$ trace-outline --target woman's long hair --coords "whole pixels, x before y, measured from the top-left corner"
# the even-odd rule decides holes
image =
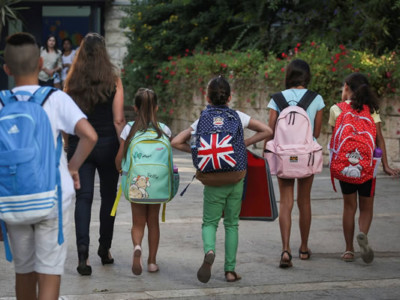
[[[57,37],[55,35],[51,34],[49,35],[48,35],[45,43],[43,47],[46,51],[48,53],[49,53],[48,42],[48,41],[50,38],[54,38],[55,40],[54,50],[57,54],[58,50],[58,46],[57,43],[58,45]]]
[[[128,150],[130,142],[137,132],[146,132],[150,128],[154,129],[157,133],[157,138],[160,138],[164,133],[158,124],[156,112],[157,112],[157,98],[156,94],[152,90],[145,88],[140,88],[135,95],[135,105],[137,109],[136,114],[135,121],[125,141],[124,148],[124,153],[123,157],[126,157]]]
[[[64,91],[71,96],[84,113],[90,113],[98,103],[103,103],[107,102],[110,96],[114,93],[118,76],[117,68],[111,62],[105,46],[105,41],[103,37],[96,33],[88,33],[82,41],[69,71],[66,79]]]
[[[368,80],[363,74],[359,73],[352,73],[346,77],[344,81],[348,86],[352,92],[351,101],[351,105],[354,110],[360,111],[363,109],[363,105],[367,105],[369,108],[371,114],[379,111],[379,106],[378,101],[375,95],[372,91],[369,84]]]

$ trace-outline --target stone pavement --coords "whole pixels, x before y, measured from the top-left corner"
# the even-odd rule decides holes
[[[62,281],[60,299],[76,300],[97,299],[282,299],[354,299],[400,299],[400,178],[392,179],[382,174],[378,177],[374,217],[369,236],[370,243],[375,251],[375,261],[369,265],[364,264],[357,253],[357,259],[351,263],[342,262],[339,257],[344,250],[344,241],[341,224],[342,204],[341,194],[333,191],[330,182],[329,171],[325,168],[323,172],[317,175],[314,181],[312,193],[312,203],[313,215],[309,246],[314,251],[310,261],[303,261],[298,258],[297,252],[300,242],[298,226],[298,209],[294,206],[291,241],[294,268],[284,270],[278,267],[281,249],[278,219],[273,222],[251,221],[241,221],[239,228],[240,236],[236,270],[244,279],[235,283],[227,283],[224,279],[223,265],[224,233],[222,222],[218,231],[216,259],[213,266],[211,280],[206,284],[200,283],[195,276],[203,258],[201,232],[202,198],[202,184],[195,179],[183,197],[178,196],[167,205],[166,222],[161,224],[161,238],[158,256],[159,272],[155,274],[148,273],[145,266],[141,276],[134,276],[131,271],[132,253],[133,249],[130,235],[131,215],[129,203],[124,200],[120,202],[116,221],[112,252],[115,259],[114,265],[102,266],[97,254],[99,195],[97,188],[92,215],[90,260],[93,270],[92,277],[82,277],[76,271],[77,259],[74,233],[69,240],[69,252]],[[14,299],[14,281],[13,266],[4,259],[4,244],[0,242],[0,300]],[[194,175],[190,155],[175,151],[175,162],[178,166],[181,176],[181,191]],[[143,258],[146,263],[148,249],[146,238],[143,244]],[[279,200],[279,192],[274,178],[275,194]]]

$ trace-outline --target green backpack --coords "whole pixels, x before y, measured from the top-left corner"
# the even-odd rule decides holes
[[[157,139],[157,132],[151,128],[144,132],[137,132],[130,142],[126,157],[122,161],[122,170],[121,187],[125,197],[129,201],[134,203],[149,204],[153,204],[166,203],[173,199],[179,187],[179,174],[174,171],[172,150],[169,138],[165,134]],[[166,125],[159,123],[160,128],[163,129]],[[133,121],[128,124],[133,126]]]

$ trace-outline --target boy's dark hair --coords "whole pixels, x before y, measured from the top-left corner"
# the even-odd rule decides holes
[[[226,79],[220,75],[220,76],[214,78],[209,81],[207,89],[207,95],[211,101],[212,104],[217,106],[220,105],[224,105],[227,103],[231,93],[230,85]]]
[[[21,33],[16,33],[10,36],[6,39],[6,45],[4,51],[4,57],[5,63],[10,70],[13,76],[18,76],[30,74],[34,73],[38,70],[38,66],[40,54],[38,46],[35,39],[31,34],[23,32],[19,32]]]
[[[378,101],[376,97],[372,91],[369,84],[367,77],[360,73],[352,73],[346,77],[344,81],[350,89],[352,93],[351,100],[351,104],[352,108],[358,111],[362,110],[364,104],[368,106],[371,114],[379,111],[379,106]]]
[[[308,63],[303,60],[299,59],[294,59],[288,66],[286,72],[285,81],[285,85],[286,89],[302,86],[306,89],[311,79],[311,72]]]

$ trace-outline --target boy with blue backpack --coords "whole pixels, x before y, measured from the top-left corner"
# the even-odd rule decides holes
[[[230,84],[220,75],[210,81],[207,88],[207,100],[209,104],[206,109],[202,111],[200,118],[193,123],[189,128],[181,132],[172,140],[171,144],[174,148],[187,152],[192,152],[193,163],[197,170],[196,177],[204,184],[203,201],[203,215],[202,234],[205,257],[197,275],[199,281],[204,283],[208,282],[211,276],[211,268],[215,258],[215,251],[216,233],[219,221],[224,214],[225,240],[225,263],[224,267],[225,277],[228,282],[232,282],[242,279],[235,271],[238,242],[238,227],[243,191],[243,183],[247,167],[247,158],[246,147],[260,141],[272,139],[272,130],[265,124],[252,118],[248,115],[228,107],[231,97]],[[243,128],[255,131],[254,135],[244,140]],[[186,142],[190,139],[190,145]]]
[[[4,237],[7,260],[14,260],[16,279],[16,298],[21,299],[58,299],[61,279],[67,252],[67,241],[63,238],[68,236],[70,229],[69,207],[74,196],[74,188],[80,188],[78,169],[91,151],[97,140],[97,134],[87,121],[85,116],[70,97],[63,92],[49,87],[40,88],[38,84],[38,74],[43,65],[37,44],[33,36],[27,33],[17,33],[7,38],[4,54],[5,63],[4,70],[8,76],[14,76],[16,87],[11,91],[0,91],[0,216]],[[76,153],[68,164],[62,149],[61,132],[78,135],[80,140]],[[12,254],[8,250],[11,245]]]

